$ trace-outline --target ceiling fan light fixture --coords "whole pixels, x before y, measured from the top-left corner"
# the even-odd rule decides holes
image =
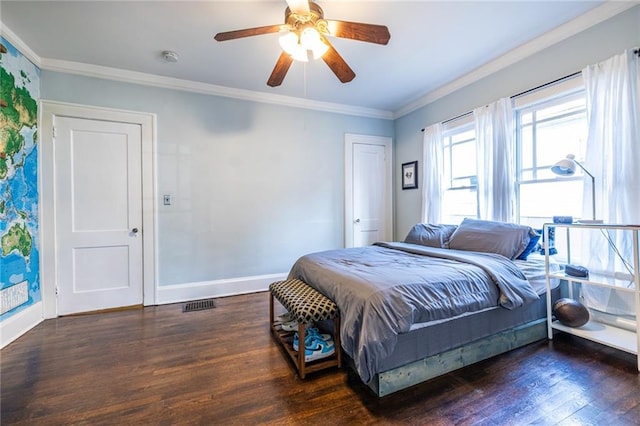
[[[308,26],[294,31],[290,31],[283,34],[279,37],[279,44],[284,51],[298,61],[308,62],[309,58],[318,59],[327,52],[330,46],[323,42],[319,32],[313,26]]]
[[[300,42],[303,49],[307,51],[311,51],[314,59],[318,59],[324,55],[329,48],[322,40],[319,32],[313,27],[307,27],[302,30],[300,37]]]
[[[297,32],[290,31],[280,36],[279,41],[281,48],[295,60],[303,62],[308,62],[307,52],[302,46],[299,41],[299,38]]]
[[[295,50],[299,40],[297,34],[294,32],[289,31],[279,36],[279,44],[283,50],[291,55]]]

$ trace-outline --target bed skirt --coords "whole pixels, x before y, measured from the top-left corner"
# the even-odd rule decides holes
[[[543,318],[500,332],[447,351],[426,357],[417,361],[376,374],[373,379],[368,385],[378,397],[382,397],[415,385],[458,369],[526,345],[547,338],[547,328],[546,319]]]

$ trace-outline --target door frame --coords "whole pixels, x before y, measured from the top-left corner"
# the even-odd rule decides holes
[[[54,135],[54,117],[66,117],[137,124],[141,126],[142,158],[142,204],[143,305],[156,305],[157,297],[157,288],[156,277],[157,273],[156,220],[156,129],[156,114],[89,106],[53,101],[41,100],[40,104],[39,149],[39,174],[38,183],[40,198],[39,213],[41,246],[40,247],[40,279],[44,319],[58,317],[57,294],[56,236],[55,221],[55,191],[54,178],[55,174]]]
[[[345,238],[344,241],[345,247],[353,247],[353,232],[354,228],[353,219],[353,145],[358,144],[379,145],[385,147],[386,179],[386,211],[385,213],[386,217],[384,233],[385,239],[390,240],[393,238],[393,162],[392,138],[383,136],[378,136],[354,134],[346,133],[344,142],[345,152],[345,198],[344,202],[345,206],[344,225]]]

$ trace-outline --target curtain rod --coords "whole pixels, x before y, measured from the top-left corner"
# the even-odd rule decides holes
[[[566,79],[574,77],[580,75],[582,71],[578,71],[544,84],[538,86],[524,91],[514,95],[510,96],[510,99],[513,99],[523,95],[540,89],[553,84],[557,83]],[[443,124],[453,121],[473,113],[472,110],[468,112],[464,113],[454,117],[446,120],[441,123]],[[636,53],[640,56],[640,49],[638,49],[633,52]],[[421,132],[424,132],[425,128],[421,128]]]

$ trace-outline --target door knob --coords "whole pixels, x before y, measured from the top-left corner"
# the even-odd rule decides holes
[[[133,228],[131,232],[134,234],[137,234],[138,232],[138,228]]]
[[[360,219],[359,218],[355,220],[354,223],[358,224],[359,222],[360,224]]]

